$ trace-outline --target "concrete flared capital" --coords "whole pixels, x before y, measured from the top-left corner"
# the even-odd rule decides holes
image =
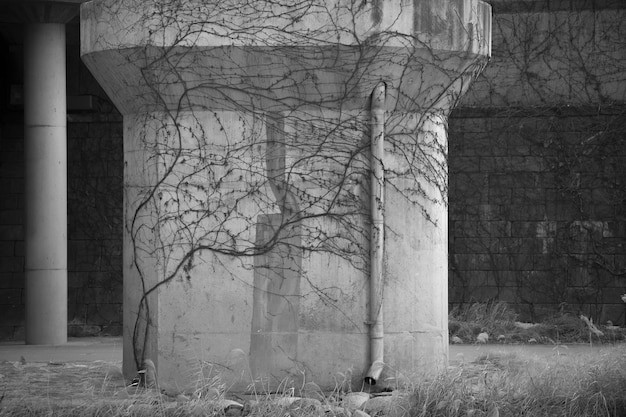
[[[226,1],[209,5],[199,0],[182,2],[125,0],[94,0],[81,6],[81,51],[83,59],[123,114],[155,110],[155,106],[165,106],[170,110],[189,108],[225,109],[240,108],[283,111],[300,107],[345,108],[363,108],[375,85],[384,80],[388,87],[387,111],[423,111],[449,109],[483,67],[491,49],[491,6],[478,0],[416,1],[377,1],[360,3],[346,0],[306,0],[289,6],[273,1]]]

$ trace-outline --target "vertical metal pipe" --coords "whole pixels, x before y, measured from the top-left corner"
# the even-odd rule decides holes
[[[371,97],[371,227],[370,256],[370,367],[365,376],[365,383],[375,385],[381,374],[384,367],[383,289],[384,222],[384,168],[383,164],[385,117],[385,101],[386,87],[384,82],[380,82],[375,88]]]

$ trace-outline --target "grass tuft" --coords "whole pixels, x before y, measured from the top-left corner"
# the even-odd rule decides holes
[[[414,387],[412,416],[522,416],[614,416],[626,415],[626,346],[619,345],[598,356],[594,354],[578,356],[556,356],[549,361],[529,360],[510,354],[483,356],[473,363],[452,368],[433,379],[421,382]]]
[[[589,330],[580,318],[563,314],[537,325],[521,326],[516,322],[517,316],[503,303],[477,304],[453,311],[450,315],[450,333],[471,342],[482,332],[490,334],[490,341],[502,342],[497,335],[504,335],[504,343],[527,342],[531,338],[540,343],[554,343],[555,355],[531,357],[522,349],[485,354],[473,362],[449,367],[438,375],[419,378],[407,378],[397,385],[390,405],[396,407],[395,411],[386,410],[385,415],[401,416],[482,417],[526,416],[626,416],[626,344],[617,343],[624,335],[619,328],[603,329],[611,344],[600,349],[586,348],[585,353],[573,353],[572,348],[560,345],[566,342],[589,342]],[[155,390],[128,389],[118,367],[102,362],[83,364],[57,364],[0,362],[0,417],[61,416],[128,417],[161,416],[213,416],[236,415],[253,417],[286,416],[330,416],[351,415],[343,407],[342,398],[351,391],[351,374],[337,374],[335,390],[323,393],[312,380],[295,391],[288,383],[278,391],[283,394],[261,394],[242,397],[228,397],[229,385],[216,376],[210,367],[202,367],[196,375],[197,383],[189,392],[159,392]],[[238,408],[228,411],[229,398],[236,399]],[[296,400],[297,395],[312,395],[308,400]]]
[[[449,331],[451,335],[459,337],[466,342],[470,342],[475,341],[478,334],[485,332],[492,336],[497,336],[503,334],[509,334],[516,329],[515,323],[518,315],[510,309],[506,303],[502,302],[493,302],[491,303],[476,303],[454,308],[449,315]]]
[[[470,363],[463,363],[434,376],[414,379],[405,387],[394,392],[397,402],[391,402],[399,409],[389,415],[458,417],[551,416],[618,416],[626,414],[626,345],[619,344],[599,350],[588,350],[583,354],[566,354],[547,357],[529,357],[520,353],[489,353]],[[225,393],[219,379],[209,379],[199,382],[194,393],[190,393],[184,401],[149,390],[127,390],[122,382],[109,376],[110,365],[102,364],[88,368],[56,367],[47,368],[43,365],[18,366],[12,363],[2,363],[0,373],[11,376],[12,389],[8,389],[8,377],[1,378],[0,394],[4,389],[5,395],[0,404],[0,416],[61,416],[135,417],[154,416],[219,416],[228,415],[224,410]],[[302,401],[292,397],[293,390],[280,395],[260,395],[245,403],[244,409],[234,414],[254,417],[285,416],[330,416],[329,410],[341,409],[341,397],[348,392],[340,389],[325,394],[327,399]],[[59,379],[53,378],[55,374],[71,372],[79,383],[69,392],[58,386]],[[41,389],[44,374],[49,381],[57,381],[45,389]],[[35,381],[39,384],[35,389],[27,384]],[[85,371],[92,379],[85,377]]]
[[[465,343],[474,343],[480,333],[485,332],[489,335],[489,342],[514,343],[564,344],[571,343],[613,343],[626,341],[626,329],[622,328],[602,326],[596,324],[603,333],[601,336],[591,335],[588,327],[579,316],[567,313],[558,313],[542,322],[528,326],[521,326],[517,321],[517,314],[504,302],[491,302],[489,303],[476,303],[454,308],[449,315],[449,330],[450,338],[459,338]]]

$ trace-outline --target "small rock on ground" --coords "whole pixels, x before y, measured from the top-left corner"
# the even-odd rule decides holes
[[[298,398],[289,405],[288,410],[292,416],[295,415],[310,415],[321,414],[322,410],[322,405],[320,401],[316,399],[312,398]]]
[[[343,396],[342,401],[342,405],[349,410],[353,410],[361,408],[362,405],[371,398],[370,394],[363,392],[352,392],[354,393],[349,393]]]
[[[410,402],[407,396],[403,395],[390,395],[384,396],[374,397],[365,402],[362,406],[360,410],[365,412],[371,416],[400,417],[408,417],[410,414]]]

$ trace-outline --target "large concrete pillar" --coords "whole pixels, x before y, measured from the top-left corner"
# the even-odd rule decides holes
[[[65,25],[58,23],[31,23],[26,26],[24,44],[24,123],[25,145],[25,236],[26,344],[62,344],[67,342],[67,168],[65,34]]]
[[[206,6],[200,0],[172,6],[166,1],[148,6],[142,1],[95,0],[81,6],[82,58],[124,115],[125,195],[124,278],[124,371],[129,376],[145,357],[156,362],[162,385],[188,386],[201,377],[216,377],[231,390],[266,389],[312,381],[329,390],[344,382],[360,388],[370,360],[369,247],[369,183],[370,95],[377,84],[385,82],[385,238],[382,293],[384,325],[384,366],[379,387],[443,368],[447,359],[447,115],[487,60],[490,50],[490,7],[478,0],[354,2],[347,0],[312,0],[303,8],[268,2],[241,2],[238,7]]]
[[[0,1],[1,8],[0,21],[24,24],[24,119],[25,161],[25,302],[26,306],[25,329],[27,344],[62,344],[67,342],[67,180],[66,113],[66,54],[65,23],[77,15],[80,0],[31,0],[18,2],[9,0]]]

